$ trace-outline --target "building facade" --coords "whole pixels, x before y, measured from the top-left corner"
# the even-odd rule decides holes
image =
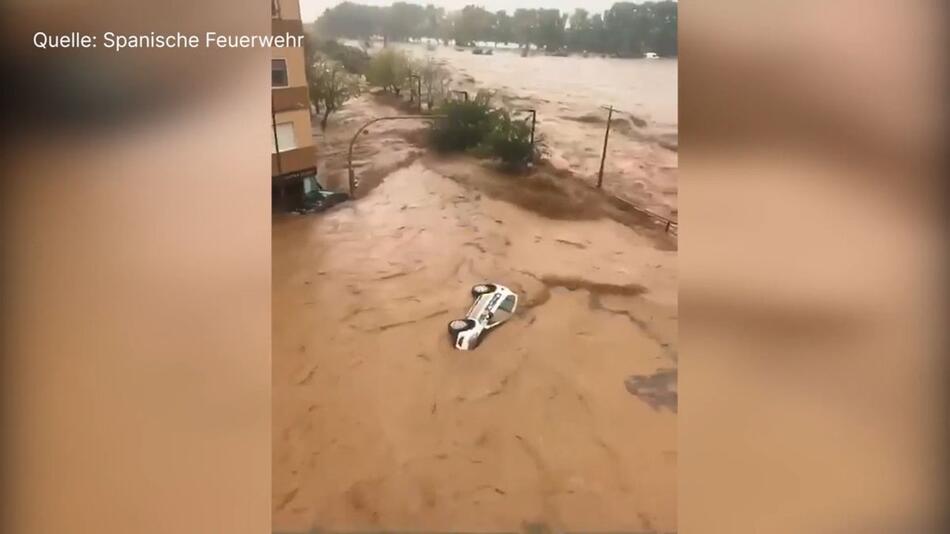
[[[275,209],[290,209],[298,206],[302,200],[304,179],[316,175],[317,154],[312,138],[305,52],[303,47],[271,48],[272,65],[271,124],[273,141],[272,152],[272,196]],[[303,35],[303,30],[299,0],[271,0],[272,14],[272,35],[286,34]]]

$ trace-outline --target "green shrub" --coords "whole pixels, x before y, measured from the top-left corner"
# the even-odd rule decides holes
[[[498,158],[510,168],[522,167],[532,160],[533,152],[530,127],[524,120],[512,119],[508,111],[501,109],[492,109],[490,105],[490,94],[480,92],[472,101],[452,101],[444,102],[437,111],[447,117],[434,122],[431,132],[431,143],[440,151],[458,151],[473,150],[481,156]]]
[[[366,75],[368,82],[398,95],[403,87],[406,86],[410,72],[410,63],[407,55],[403,52],[388,48],[373,56],[369,63]]]
[[[531,135],[530,126],[523,120],[512,120],[508,112],[504,110],[499,110],[493,113],[492,122],[492,128],[483,141],[490,154],[500,159],[506,164],[512,167],[522,166],[528,163],[532,158],[533,147],[531,141]]]
[[[492,111],[486,102],[473,100],[471,101],[446,101],[438,109],[437,113],[447,116],[446,118],[435,121],[431,133],[432,144],[440,151],[464,151],[475,147],[481,144],[493,127],[493,120]]]

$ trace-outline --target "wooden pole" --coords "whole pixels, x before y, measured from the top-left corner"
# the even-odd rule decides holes
[[[613,108],[611,105],[608,109],[608,116],[603,148],[602,157],[599,170],[597,186],[598,188],[602,188],[604,166],[607,150],[610,129],[612,118]]]

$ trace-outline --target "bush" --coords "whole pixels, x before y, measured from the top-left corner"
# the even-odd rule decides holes
[[[419,61],[414,64],[413,70],[418,73],[421,79],[421,86],[426,95],[427,109],[432,110],[436,103],[445,100],[446,96],[446,85],[449,80],[449,76],[448,72],[442,65],[429,57],[426,61]]]
[[[431,133],[432,144],[440,151],[462,151],[474,148],[482,143],[493,128],[493,113],[486,101],[472,101],[446,101],[438,109],[438,113],[446,116],[446,118],[435,121]]]
[[[410,72],[410,63],[407,55],[403,52],[388,48],[377,54],[370,60],[366,74],[367,80],[372,84],[383,88],[398,95],[403,87],[406,86]]]
[[[483,141],[489,153],[498,158],[511,167],[518,167],[527,164],[532,158],[533,147],[531,141],[531,135],[530,126],[523,120],[512,120],[508,112],[503,110],[494,112],[492,121],[493,127]]]
[[[472,101],[451,101],[443,103],[437,111],[447,117],[434,123],[431,132],[431,143],[440,151],[461,151],[475,149],[481,155],[498,158],[508,166],[514,168],[523,166],[532,160],[533,152],[530,127],[526,122],[512,118],[506,110],[492,109],[490,105],[490,95],[480,92]]]

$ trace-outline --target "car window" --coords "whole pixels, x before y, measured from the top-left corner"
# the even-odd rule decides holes
[[[474,316],[475,313],[479,308],[485,302],[490,298],[490,294],[482,295],[477,298],[472,305],[468,311],[466,316]]]
[[[510,295],[502,301],[492,315],[490,321],[490,325],[494,326],[508,319],[512,314],[515,302],[515,297]]]

